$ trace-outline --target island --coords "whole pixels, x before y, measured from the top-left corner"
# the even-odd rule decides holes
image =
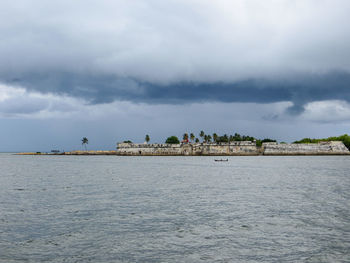
[[[189,137],[185,132],[182,142],[175,136],[171,136],[166,139],[165,143],[149,143],[151,137],[146,135],[144,143],[134,143],[129,140],[117,143],[116,150],[110,151],[95,151],[86,149],[86,144],[89,142],[85,136],[82,140],[86,150],[64,152],[54,151],[50,153],[33,152],[21,153],[17,153],[20,155],[107,155],[130,156],[258,156],[263,155],[267,156],[300,155],[350,155],[350,136],[346,134],[338,137],[332,137],[321,139],[315,139],[305,138],[299,141],[293,143],[277,142],[276,140],[268,139],[259,140],[249,136],[242,136],[238,134],[227,136],[228,135],[219,136],[214,133],[213,136],[209,135],[205,135],[202,130],[200,134],[202,142],[191,133]]]

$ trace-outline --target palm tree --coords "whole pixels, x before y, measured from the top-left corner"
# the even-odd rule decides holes
[[[148,143],[150,140],[150,136],[147,134],[145,137],[145,141]]]
[[[203,130],[199,132],[201,133],[199,135],[203,140],[205,135],[205,134]]]
[[[208,135],[204,135],[204,142],[207,142],[208,140]]]
[[[188,141],[188,133],[184,133],[183,138],[184,141]]]
[[[216,142],[217,142],[218,135],[215,133],[213,133],[213,141]]]
[[[207,138],[208,142],[211,142],[212,138],[211,135],[208,135]]]
[[[195,138],[195,142],[198,143],[199,143],[199,139],[197,138]]]
[[[191,142],[193,142],[195,138],[195,135],[192,133],[190,133],[190,138]]]
[[[83,137],[82,141],[81,139],[82,142],[82,146],[85,146],[85,150],[87,150],[86,145],[87,143],[88,145],[88,141],[87,137]]]

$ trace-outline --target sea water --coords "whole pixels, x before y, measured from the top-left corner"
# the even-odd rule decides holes
[[[350,262],[350,156],[251,157],[228,157],[229,162],[215,162],[216,157],[129,157],[107,156],[19,156],[8,154],[0,154],[0,262],[8,263],[15,262]]]

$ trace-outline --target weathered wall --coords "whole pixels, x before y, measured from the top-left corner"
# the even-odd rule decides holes
[[[117,146],[117,154],[122,155],[176,155],[184,155],[183,152],[183,148],[182,150],[181,144],[144,144],[122,143],[118,143]]]
[[[316,144],[288,144],[264,143],[262,147],[257,147],[255,142],[244,141],[242,142],[235,142],[218,144],[214,143],[175,144],[144,144],[122,143],[118,143],[116,154],[119,155],[143,156],[174,155],[200,155],[217,156],[228,155],[232,156],[239,155],[343,155],[350,154],[349,150],[345,146],[342,142],[323,142]]]
[[[338,141],[333,141],[329,142],[325,142],[305,144],[287,144],[267,143],[263,143],[263,154],[266,155],[343,155],[350,154],[349,150],[345,146],[342,142]]]
[[[198,148],[194,151],[199,155],[257,155],[259,154],[259,150],[255,142],[245,141],[241,142],[235,142],[218,144],[214,143],[204,144],[200,144],[195,148]]]
[[[214,155],[259,155],[259,150],[255,142],[235,142],[218,144],[214,143],[205,143],[183,144],[142,144],[120,143],[117,146],[117,154],[122,155]]]

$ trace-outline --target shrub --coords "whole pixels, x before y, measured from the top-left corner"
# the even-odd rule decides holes
[[[173,136],[171,136],[167,138],[165,142],[165,143],[170,144],[179,144],[180,142],[178,138],[179,137]]]
[[[342,141],[346,147],[350,150],[350,136],[347,134],[342,135],[337,137],[330,137],[321,139],[317,139],[305,138],[301,140],[293,142],[296,143],[317,143],[323,141]]]
[[[266,138],[262,140],[262,143],[267,142],[276,142],[276,140],[267,138]]]
[[[256,139],[256,145],[257,147],[261,147],[262,145],[262,141],[258,139],[257,141]]]

